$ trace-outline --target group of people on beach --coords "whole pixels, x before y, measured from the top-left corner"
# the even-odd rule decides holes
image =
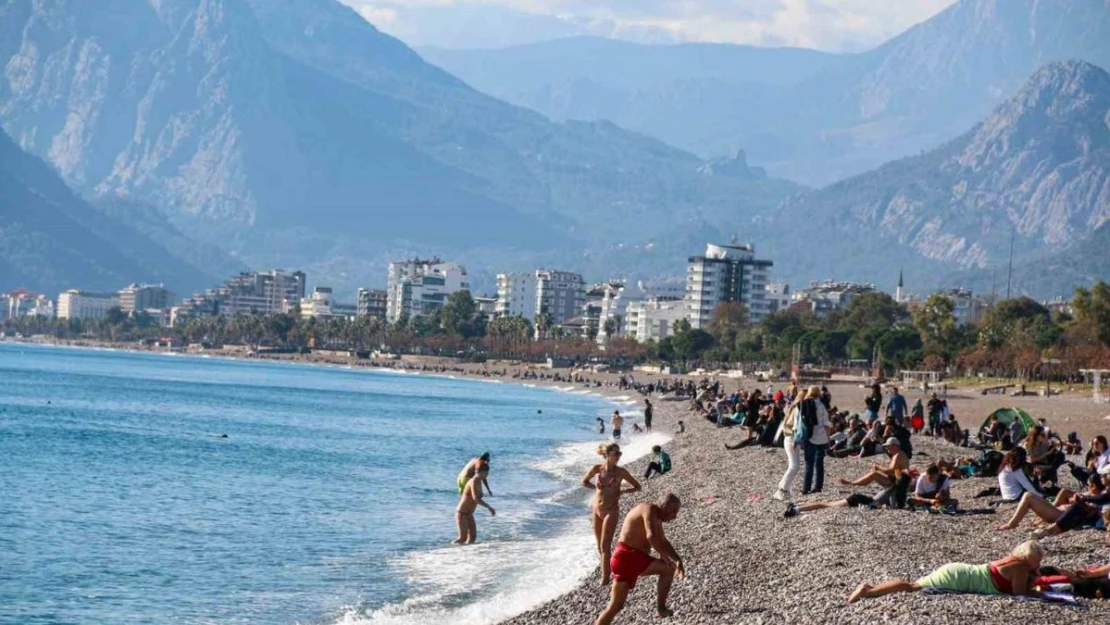
[[[1011,595],[1039,595],[1041,591],[1065,589],[1076,596],[1110,598],[1110,566],[1068,570],[1044,565],[1046,538],[1083,527],[1110,527],[1110,449],[1104,436],[1093,437],[1086,449],[1074,432],[1063,439],[1042,420],[1037,425],[990,422],[974,437],[961,427],[945,398],[933,392],[911,407],[897,388],[872,385],[863,399],[860,415],[838,409],[827,387],[790,384],[779,390],[772,387],[727,393],[719,382],[678,380],[665,384],[641,385],[629,377],[620,381],[620,387],[644,393],[667,392],[674,398],[689,398],[690,409],[721,428],[738,428],[742,437],[728,449],[758,446],[784,449],[787,467],[773,495],[787,504],[786,517],[832,508],[900,509],[965,514],[951,492],[952,483],[971,477],[996,477],[998,486],[979,494],[993,499],[991,507],[1013,506],[1009,520],[996,528],[1000,531],[1013,530],[1031,515],[1037,519],[1032,538],[1018,545],[1008,556],[985,564],[949,563],[916,580],[896,579],[876,584],[862,583],[849,595],[849,603],[899,592],[938,591]],[[640,577],[657,576],[657,613],[671,615],[667,603],[674,576],[685,576],[683,562],[665,535],[663,524],[676,519],[682,503],[670,492],[656,501],[637,504],[626,515],[614,549],[621,497],[642,491],[639,480],[619,464],[626,418],[616,410],[609,421],[613,439],[598,448],[602,459],[581,481],[593,494],[591,517],[599,558],[602,585],[611,585],[609,602],[595,623],[607,625],[619,614]],[[488,491],[488,453],[471,461],[460,477],[459,542],[473,541],[473,511],[481,505],[482,486]],[[794,484],[801,473],[801,495],[824,492],[826,458],[863,458],[883,457],[854,479],[838,479],[838,485],[855,491],[830,500],[793,501]],[[929,435],[971,452],[954,460],[935,459],[923,466],[914,466],[913,435]],[[670,457],[656,445],[644,479],[670,470]],[[1061,476],[1070,473],[1082,486],[1078,489],[1061,487]],[[646,399],[643,424],[650,432],[653,406]],[[605,422],[599,419],[599,430],[604,434]],[[1068,461],[1079,454],[1083,461]]]
[[[900,508],[954,511],[958,502],[949,495],[951,482],[974,475],[987,477],[990,456],[1002,457],[997,469],[998,488],[982,494],[1001,496],[995,505],[1017,504],[1009,521],[997,527],[1000,532],[1016,528],[1031,511],[1040,519],[1040,527],[1007,557],[987,564],[950,563],[915,581],[893,580],[875,585],[862,583],[849,597],[849,603],[898,592],[927,590],[987,594],[1038,595],[1042,589],[1066,588],[1083,597],[1110,598],[1110,565],[1072,571],[1040,566],[1046,552],[1039,540],[1081,527],[1110,527],[1110,453],[1105,436],[1094,437],[1082,467],[1065,461],[1066,452],[1081,453],[1082,445],[1073,434],[1065,442],[1053,437],[1045,422],[1028,428],[1015,419],[1017,425],[1000,425],[996,416],[985,428],[980,458],[964,458],[955,462],[937,461],[920,470],[911,467],[912,449],[909,432],[931,434],[955,444],[967,445],[968,436],[953,434],[955,417],[934,393],[929,401],[929,422],[923,423],[906,413],[904,398],[893,388],[881,436],[858,434],[864,430],[857,416],[849,419],[849,439],[879,441],[889,460],[875,464],[857,480],[839,480],[840,486],[875,487],[882,489],[873,496],[858,492],[832,501],[812,501],[801,504],[789,503],[783,516],[792,517],[805,512],[839,507]],[[800,451],[805,458],[806,468],[802,495],[822,491],[824,449],[836,431],[828,418],[828,405],[819,386],[800,391],[792,386],[786,394],[793,394],[780,430],[789,465],[775,493],[775,499],[790,500],[790,487],[798,471]],[[877,433],[882,399],[881,389],[876,384],[865,400],[865,417]],[[1081,493],[1059,487],[1056,469],[1066,463],[1085,490]],[[1055,490],[1055,499],[1050,502],[1043,491]]]

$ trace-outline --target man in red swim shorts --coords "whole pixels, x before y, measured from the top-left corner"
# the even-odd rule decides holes
[[[685,573],[681,559],[664,534],[663,524],[676,518],[681,505],[679,498],[675,494],[665,493],[655,504],[642,503],[630,510],[624,521],[619,540],[610,560],[613,579],[610,602],[596,621],[596,625],[610,625],[625,605],[628,596],[640,576],[658,576],[657,593],[657,611],[662,618],[672,615],[666,604],[674,576],[684,578]],[[651,551],[654,547],[660,558],[651,557]]]

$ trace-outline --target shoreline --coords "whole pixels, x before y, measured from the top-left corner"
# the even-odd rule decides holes
[[[770,497],[786,465],[783,451],[760,448],[726,451],[723,443],[736,441],[740,432],[718,427],[689,413],[684,402],[654,400],[656,430],[673,433],[677,419],[685,419],[687,430],[666,445],[675,467],[668,475],[645,482],[643,493],[622,500],[622,516],[635,503],[654,500],[664,490],[672,490],[684,500],[680,516],[665,529],[687,564],[689,578],[676,582],[670,599],[674,623],[922,623],[951,624],[1028,622],[1079,623],[1110,621],[1110,601],[1083,600],[1079,608],[987,596],[903,594],[846,605],[846,596],[857,584],[899,577],[913,580],[947,561],[986,562],[1001,557],[1029,536],[1029,525],[1010,532],[994,532],[992,527],[1005,520],[1006,507],[993,514],[954,516],[902,511],[839,509],[806,513],[792,520],[781,517],[784,506]],[[964,427],[976,428],[987,410],[1000,405],[1028,406],[1034,417],[1046,415],[1054,430],[1091,432],[1106,433],[1110,425],[1102,416],[1110,410],[1080,397],[1024,398],[971,396],[968,389],[951,389],[949,396]],[[599,586],[596,562],[590,574],[565,594],[498,622],[507,625],[591,625],[608,600],[608,590]],[[1046,564],[1067,567],[1099,565],[1107,561],[1106,533],[1083,529],[1045,540]],[[826,463],[826,486],[822,494],[794,499],[798,501],[828,501],[870,489],[836,486],[837,477],[858,478],[874,459],[829,459]],[[638,585],[616,623],[656,624],[654,584],[649,580]],[[913,465],[919,467],[935,458],[955,459],[969,451],[915,435]],[[997,482],[991,478],[975,478],[953,482],[952,491],[964,510],[986,506],[972,495]],[[502,377],[498,380],[536,387],[574,387],[611,399],[637,393],[608,386],[586,388],[572,383]],[[457,370],[405,372],[491,381],[488,369],[502,370],[503,364],[458,365]],[[854,408],[856,388],[843,384],[830,387],[843,406]],[[263,358],[356,369],[360,367],[348,362],[298,358]],[[586,373],[591,379],[613,381],[615,373]],[[637,372],[630,375],[643,382],[654,377]],[[642,471],[642,459],[626,463]],[[745,381],[724,380],[728,389]],[[692,376],[653,376],[674,379]]]

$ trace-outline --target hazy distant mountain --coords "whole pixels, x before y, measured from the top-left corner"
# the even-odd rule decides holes
[[[75,195],[45,162],[20,150],[7,135],[0,133],[0,291],[22,287],[54,296],[63,289],[78,287],[95,290],[117,290],[133,282],[162,282],[181,293],[212,284],[214,277],[172,253],[133,227],[91,206]],[[160,231],[167,236],[176,234],[163,224]],[[207,262],[219,262],[217,254]]]
[[[850,276],[887,283],[903,263],[908,277],[918,284],[936,285],[945,275],[963,270],[958,276],[982,285],[991,273],[1007,263],[1011,233],[1016,237],[1015,257],[1019,263],[1037,258],[1065,259],[1072,253],[1087,255],[1082,261],[1101,269],[1102,277],[1110,279],[1110,247],[1087,245],[1090,234],[1110,220],[1110,74],[1084,61],[1053,63],[1035,73],[1019,92],[968,133],[928,153],[890,163],[874,171],[790,199],[765,224],[774,229],[790,228],[806,245],[783,242],[775,263],[785,274]],[[1056,262],[1052,277],[1059,291],[1070,292],[1073,284],[1090,280],[1077,258],[1074,276],[1067,263]],[[1029,285],[1039,289],[1051,280]]]
[[[645,47],[620,42],[583,38],[494,50],[421,50],[425,57],[486,92],[561,119],[606,119],[699,154],[721,154],[739,146],[773,175],[819,186],[940,145],[982,119],[1039,67],[1053,61],[1080,59],[1110,68],[1110,0],[962,0],[941,13],[865,54],[832,56],[801,50],[702,45]]]
[[[936,146],[952,138],[985,117],[1001,101],[1016,91],[1029,75],[1048,62],[1075,59],[1085,60],[1103,67],[1110,67],[1110,0],[1072,0],[1050,3],[1039,0],[961,0],[940,14],[867,53],[846,58],[790,89],[756,120],[759,124],[742,143],[751,156],[775,174],[811,183],[827,183]]]
[[[708,168],[698,157],[607,123],[558,123],[475,91],[333,0],[109,0],[93,3],[74,0],[14,0],[0,9],[0,61],[6,65],[8,80],[0,82],[0,122],[22,146],[49,159],[72,185],[86,192],[128,198],[159,207],[190,235],[221,244],[254,265],[302,266],[338,286],[383,281],[383,257],[412,250],[456,254],[470,249],[495,250],[507,270],[515,267],[519,250],[542,251],[569,260],[625,240],[646,240],[691,217],[706,218],[726,229],[732,216],[768,209],[797,188],[771,179],[740,161],[727,168]]]
[[[751,128],[749,117],[785,88],[815,74],[838,56],[815,51],[791,48],[766,48],[721,44],[646,45],[594,37],[578,37],[498,49],[453,50],[440,48],[420,48],[425,59],[455,74],[480,91],[558,119],[610,120],[621,126],[654,136],[678,147],[700,153],[721,153],[739,145],[740,135]]]

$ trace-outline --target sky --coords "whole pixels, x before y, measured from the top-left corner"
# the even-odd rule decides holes
[[[869,49],[943,10],[956,0],[343,0],[376,26],[413,46],[434,46],[458,48],[501,47],[578,35],[598,35],[648,43],[672,43],[692,41],[746,44],[761,46],[797,46],[836,52],[849,52]]]

